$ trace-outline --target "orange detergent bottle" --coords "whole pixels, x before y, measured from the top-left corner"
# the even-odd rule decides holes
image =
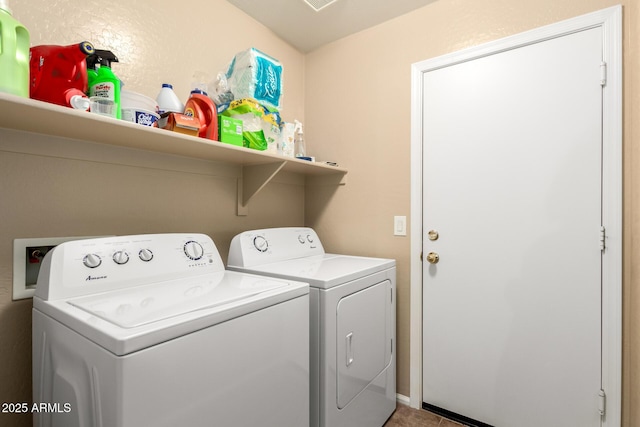
[[[197,89],[191,92],[190,96],[185,105],[184,114],[190,116],[198,118],[200,122],[200,129],[198,135],[200,137],[218,141],[218,130],[217,109],[214,103],[207,95],[204,91]]]

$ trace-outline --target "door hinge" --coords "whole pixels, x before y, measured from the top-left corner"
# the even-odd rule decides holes
[[[605,86],[607,81],[607,66],[606,62],[601,62],[600,67],[600,82],[601,86]]]
[[[599,414],[604,417],[606,410],[606,396],[605,391],[601,389],[598,393],[598,406]]]
[[[604,226],[601,226],[600,229],[599,243],[599,247],[601,251],[604,251],[606,247],[605,241],[606,237],[606,231]]]

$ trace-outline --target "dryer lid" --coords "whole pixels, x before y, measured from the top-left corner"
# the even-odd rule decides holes
[[[247,268],[240,268],[228,267],[240,271],[244,271],[306,282],[313,287],[326,289],[394,267],[396,260],[333,254],[324,254],[260,265]]]

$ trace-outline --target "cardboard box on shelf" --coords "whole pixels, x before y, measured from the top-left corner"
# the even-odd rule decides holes
[[[164,113],[158,122],[158,127],[175,132],[194,136],[198,136],[200,128],[200,121],[195,117],[189,116],[179,113]]]

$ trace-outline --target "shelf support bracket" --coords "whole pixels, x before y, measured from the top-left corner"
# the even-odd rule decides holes
[[[248,204],[252,197],[256,195],[286,164],[286,160],[281,162],[253,165],[246,165],[242,166],[242,174],[238,181],[237,192],[238,190],[238,199],[237,216],[248,216]]]

